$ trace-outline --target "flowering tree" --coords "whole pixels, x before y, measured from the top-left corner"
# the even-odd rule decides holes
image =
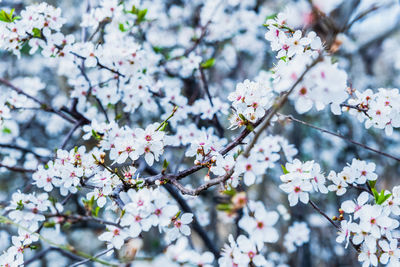
[[[400,9],[397,1],[361,1],[319,0],[307,1],[203,0],[189,1],[157,0],[153,1],[125,0],[51,1],[55,4],[2,0],[0,15],[0,161],[1,197],[0,266],[24,266],[38,264],[53,266],[118,266],[122,264],[137,266],[355,266],[400,265],[399,231],[400,187],[394,179],[399,170],[398,144],[400,121],[400,94],[397,88],[398,56],[397,22],[389,23],[391,17],[399,17]],[[372,31],[371,26],[379,28],[379,32]]]

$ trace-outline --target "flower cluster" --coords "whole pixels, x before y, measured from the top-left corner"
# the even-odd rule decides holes
[[[135,162],[140,156],[144,155],[144,159],[150,166],[153,165],[154,161],[158,161],[160,156],[164,150],[164,143],[165,135],[164,131],[160,130],[162,126],[158,122],[147,126],[146,129],[139,128],[131,129],[130,127],[126,126],[122,128],[115,124],[108,125],[104,123],[100,124],[94,121],[91,126],[88,126],[83,129],[88,133],[84,137],[88,139],[92,134],[96,138],[101,139],[100,144],[102,149],[111,151],[109,152],[110,159],[120,164],[125,163],[129,159]]]
[[[355,159],[353,159],[352,164],[344,167],[342,171],[338,173],[332,171],[325,177],[319,165],[313,161],[308,161],[304,163],[297,159],[296,159],[291,163],[287,163],[284,169],[284,173],[280,178],[283,183],[279,186],[284,192],[288,194],[289,202],[291,206],[295,206],[300,201],[306,205],[309,201],[309,193],[314,192],[319,192],[325,195],[329,191],[336,192],[337,195],[340,196],[346,193],[348,187],[360,185],[363,185],[367,182],[376,180],[378,176],[374,173],[375,169],[375,164]],[[327,180],[333,183],[327,186],[325,185]]]
[[[310,230],[305,222],[294,222],[289,228],[287,233],[284,237],[284,242],[285,246],[290,253],[295,251],[297,246],[298,247],[299,247],[306,243],[308,243],[310,238]]]
[[[278,241],[279,235],[276,229],[273,227],[277,222],[279,218],[279,214],[275,211],[266,211],[266,210],[262,202],[258,202],[250,201],[248,204],[243,216],[240,220],[238,226],[247,232],[251,239],[257,243],[259,247],[262,247],[264,243],[274,243]]]
[[[370,181],[374,181],[377,179],[377,175],[378,174],[374,173],[376,167],[374,163],[368,163],[364,161],[353,159],[352,164],[343,168],[341,172],[336,174],[333,170],[328,175],[328,179],[334,183],[328,186],[328,190],[336,192],[338,196],[342,195],[346,193],[347,187],[351,186],[354,184],[362,185]]]
[[[251,264],[255,266],[267,266],[267,261],[261,252],[261,248],[252,240],[243,235],[238,236],[236,242],[231,234],[229,237],[229,244],[225,244],[223,249],[221,259],[220,257],[218,261],[219,265],[224,267],[233,266],[243,267],[248,266]]]
[[[301,30],[293,31],[287,23],[287,19],[285,13],[281,13],[274,19],[267,20],[268,31],[264,37],[271,42],[271,49],[278,52],[277,57],[281,59],[275,68],[273,87],[274,91],[279,93],[289,90],[302,75],[306,71],[307,65],[310,65],[322,53],[323,47],[320,39],[315,32],[309,32],[307,36],[302,36]],[[332,64],[332,60],[329,56],[325,56],[322,62],[317,63],[315,67],[309,71],[297,85],[290,97],[295,103],[295,108],[298,113],[304,113],[308,111],[315,105],[317,110],[323,109],[326,105],[331,104],[331,109],[334,114],[340,114],[340,104],[344,102],[348,97],[347,88],[347,74],[342,70],[338,69],[337,64]]]
[[[154,189],[143,188],[137,191],[133,189],[131,189],[126,192],[121,192],[120,197],[124,204],[124,214],[119,224],[126,229],[115,228],[111,229],[100,237],[101,240],[111,242],[113,246],[119,249],[123,245],[120,240],[129,237],[134,238],[139,236],[142,231],[148,232],[152,226],[158,227],[161,232],[166,232],[167,240],[171,242],[178,238],[182,234],[186,236],[190,235],[190,229],[188,225],[192,222],[193,215],[189,213],[180,214],[178,207],[169,199],[165,192],[158,188]],[[115,229],[119,230],[118,234],[109,234],[116,230]],[[117,246],[112,242],[117,242],[118,246]]]
[[[260,177],[269,169],[274,167],[276,163],[280,158],[280,152],[283,152],[287,160],[291,161],[293,156],[297,154],[297,151],[294,146],[288,143],[286,139],[280,136],[266,136],[257,143],[251,152],[249,158],[242,155],[236,156],[231,152],[224,156],[218,153],[213,153],[214,165],[209,170],[214,174],[220,176],[227,174],[233,169],[235,169],[228,182],[234,187],[238,186],[241,177],[243,177],[243,181],[245,185],[249,186],[260,182]]]
[[[249,122],[254,123],[265,115],[266,110],[267,110],[272,106],[274,98],[273,92],[271,88],[267,88],[264,84],[257,82],[252,82],[246,79],[243,83],[239,83],[236,87],[236,91],[229,94],[228,98],[232,103],[235,113],[231,119],[231,127],[234,128],[240,127],[249,123]]]
[[[44,213],[48,211],[55,212],[61,212],[63,209],[62,205],[58,203],[53,204],[49,199],[49,195],[47,193],[43,193],[36,195],[35,193],[25,194],[18,191],[13,194],[10,203],[6,208],[8,212],[8,216],[12,221],[14,223],[18,225],[18,236],[12,236],[12,246],[0,256],[0,266],[19,266],[23,264],[23,254],[25,250],[31,247],[32,243],[38,241],[39,237],[36,231],[39,229],[39,223],[45,221]]]
[[[171,245],[167,247],[166,254],[167,258],[176,263],[181,265],[186,264],[197,266],[208,267],[212,267],[214,260],[214,256],[211,252],[205,251],[207,252],[202,253],[189,249],[190,245],[187,237],[181,236],[183,237],[178,238],[175,244],[171,244]]]
[[[31,48],[30,53],[33,54],[40,46],[43,55],[48,57],[57,55],[60,56],[64,56],[69,49],[69,45],[75,40],[72,35],[66,37],[59,31],[66,20],[61,17],[61,9],[51,6],[46,3],[41,3],[36,5],[31,5],[21,12],[20,17],[11,18],[11,22],[0,22],[0,31],[1,35],[0,48],[11,51],[18,56],[20,56],[20,52],[25,42],[29,41],[29,45]]]
[[[86,153],[86,148],[82,146],[68,151],[61,149],[57,150],[57,156],[55,160],[49,162],[44,166],[39,166],[38,170],[34,173],[32,177],[36,186],[43,189],[48,192],[52,191],[54,187],[59,187],[61,195],[65,196],[69,193],[76,193],[84,178],[91,175],[96,167],[95,163],[91,154]]]
[[[392,135],[393,131],[393,128],[400,128],[400,95],[398,89],[390,89],[380,88],[377,92],[373,92],[370,88],[362,92],[356,90],[353,94],[353,98],[348,99],[348,106],[344,106],[342,109],[357,117],[360,122],[365,122],[365,127],[367,128],[373,127],[385,130],[386,135]]]
[[[397,266],[400,262],[400,249],[398,248],[397,239],[394,232],[399,226],[399,221],[392,218],[400,214],[399,206],[400,204],[400,197],[399,193],[400,187],[394,187],[392,192],[386,191],[379,194],[374,194],[374,197],[370,197],[370,194],[366,192],[361,193],[356,201],[350,200],[344,201],[341,206],[341,226],[336,241],[340,243],[346,242],[346,248],[350,242],[356,246],[360,246],[360,253],[358,257],[359,262],[363,262],[363,266],[378,266],[378,261],[382,264],[389,264],[389,266]],[[348,219],[344,221],[344,213],[348,215]]]
[[[280,180],[284,183],[279,186],[284,192],[288,194],[290,206],[294,206],[297,205],[299,200],[306,205],[309,201],[309,193],[313,191],[320,192],[326,194],[328,190],[325,185],[326,180],[325,176],[321,172],[319,164],[309,161],[303,164],[300,160],[296,159],[291,163],[287,163],[284,169],[284,174],[280,176]]]

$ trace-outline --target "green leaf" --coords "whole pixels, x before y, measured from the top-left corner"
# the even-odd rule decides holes
[[[147,13],[148,10],[146,9],[142,9],[144,10],[140,10],[137,14],[137,19],[136,23],[139,24],[144,21],[145,21],[145,17]]]
[[[374,196],[375,202],[377,202],[379,198],[379,194],[375,188],[372,188],[372,191]]]
[[[250,123],[249,122],[246,126],[246,129],[250,131],[253,131],[254,129],[253,125]]]
[[[131,11],[129,11],[129,13],[136,14],[138,13],[139,9],[136,8],[135,5],[133,5]]]
[[[266,17],[265,19],[266,21],[271,19],[275,19],[277,17],[278,13],[273,13],[275,14],[272,14]]]
[[[284,165],[281,165],[281,167],[283,171],[284,174],[288,174],[289,172]]]
[[[161,47],[157,46],[154,46],[152,47],[154,52],[157,53],[161,53],[163,49]]]
[[[206,62],[201,63],[201,66],[203,69],[207,69],[212,67],[213,65],[214,67],[215,62],[215,58],[211,58],[205,61]]]
[[[385,195],[380,198],[378,203],[377,204],[381,205],[382,204],[393,194],[388,194],[386,195]]]
[[[4,127],[2,130],[3,133],[6,134],[11,134],[12,132],[10,128]]]
[[[392,194],[389,194],[391,193],[385,195],[385,191],[383,190],[382,189],[380,193],[379,194],[375,188],[372,188],[372,190],[376,204],[380,205],[384,203]]]
[[[239,113],[239,115],[238,115],[241,120],[243,121],[247,121],[247,120],[243,114]]]
[[[54,228],[55,226],[55,222],[53,221],[49,222],[51,221],[47,222],[45,222],[44,225],[45,228]]]
[[[18,16],[13,17],[13,14],[15,9],[13,9],[9,12],[11,13],[7,13],[6,11],[2,10],[0,12],[0,21],[2,21],[8,23],[14,22],[16,20],[21,18]]]
[[[160,129],[158,130],[161,131],[165,131],[166,128],[168,124],[168,122],[163,122],[163,123]]]
[[[128,30],[124,28],[124,24],[123,23],[119,23],[119,29],[121,32],[125,32]]]
[[[237,192],[236,191],[234,188],[230,187],[229,189],[223,191],[222,193],[229,196],[233,196],[236,195]]]
[[[97,206],[93,211],[92,209],[92,214],[94,217],[98,217],[98,214],[100,210],[100,207]]]
[[[222,203],[220,204],[219,204],[216,206],[217,210],[224,211],[231,211],[232,209],[232,205],[227,203]]]
[[[377,180],[373,181],[368,181],[369,184],[371,188],[375,188],[375,187]]]
[[[33,28],[32,32],[33,30],[33,36],[37,38],[41,38],[41,30],[37,28]]]
[[[169,163],[165,158],[163,164],[163,169],[167,169],[167,168],[169,164]]]

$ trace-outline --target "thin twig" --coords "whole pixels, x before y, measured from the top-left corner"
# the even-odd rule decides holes
[[[346,141],[359,146],[363,148],[374,152],[380,155],[393,159],[400,162],[400,158],[379,150],[370,147],[362,143],[355,141],[344,136],[340,134],[324,129],[301,120],[297,119],[290,115],[281,115],[283,116],[290,120],[307,126],[318,130],[324,133],[326,133],[340,138]]]
[[[56,110],[52,107],[41,101],[35,97],[28,94],[21,89],[17,87],[12,84],[7,80],[6,79],[0,78],[0,83],[4,84],[5,85],[11,89],[15,91],[19,94],[23,95],[40,105],[41,109],[46,111],[49,112],[56,114],[61,117],[67,121],[71,123],[75,123],[76,122],[64,114],[60,111]]]

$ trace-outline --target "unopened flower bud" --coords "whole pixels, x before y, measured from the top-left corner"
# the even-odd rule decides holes
[[[134,260],[137,253],[142,247],[143,246],[143,242],[142,239],[138,238],[135,238],[128,240],[121,249],[119,255],[122,261],[126,263],[131,262]]]
[[[160,180],[156,180],[155,183],[158,187],[159,186],[161,185],[161,181]]]

